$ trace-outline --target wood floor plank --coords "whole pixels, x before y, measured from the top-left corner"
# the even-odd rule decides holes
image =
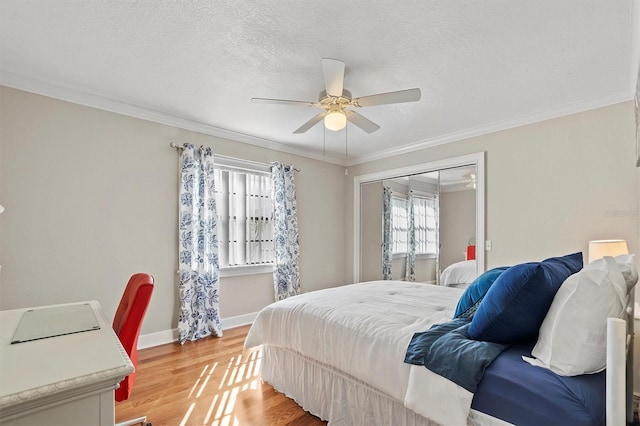
[[[293,401],[260,380],[259,370],[262,354],[260,350],[244,350],[243,345],[250,326],[244,326],[225,331],[222,338],[208,338],[182,345],[175,343],[139,350],[137,371],[132,393],[128,400],[116,404],[116,422],[145,415],[154,426],[185,426],[189,425],[234,426],[254,425],[283,426],[318,426],[327,424],[302,409]]]

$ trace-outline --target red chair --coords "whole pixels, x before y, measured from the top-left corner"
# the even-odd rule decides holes
[[[131,276],[128,282],[114,317],[113,326],[114,331],[118,336],[134,367],[137,368],[137,345],[143,319],[150,301],[154,286],[154,278],[150,275],[143,273],[138,273]],[[132,389],[135,377],[135,371],[122,380],[119,386],[115,391],[115,400],[119,402],[128,399]],[[146,424],[146,415],[135,419],[117,424],[123,426],[141,423]]]

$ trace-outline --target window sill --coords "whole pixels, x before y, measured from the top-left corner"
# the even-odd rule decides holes
[[[418,259],[435,259],[438,257],[434,254],[417,254],[416,257]]]
[[[220,278],[228,277],[248,275],[269,273],[273,273],[273,264],[265,264],[263,265],[257,265],[235,266],[220,268]]]
[[[437,256],[434,254],[416,254],[416,259],[435,259]],[[394,253],[393,256],[394,259],[401,258],[405,258],[408,256],[407,253]]]

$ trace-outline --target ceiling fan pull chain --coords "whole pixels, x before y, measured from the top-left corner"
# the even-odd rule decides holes
[[[323,129],[323,157],[326,161],[326,132],[327,130],[325,126]]]
[[[348,126],[345,126],[345,158],[348,158]]]

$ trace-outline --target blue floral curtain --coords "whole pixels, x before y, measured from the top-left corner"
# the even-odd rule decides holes
[[[271,164],[272,196],[274,211],[273,217],[275,254],[274,259],[274,277],[275,297],[276,301],[282,300],[300,293],[299,258],[298,229],[294,176],[294,171],[292,166],[275,162]]]
[[[383,198],[382,202],[383,210],[383,231],[382,254],[382,264],[383,280],[392,280],[393,240],[392,209],[391,202],[392,192],[390,187],[383,187]]]
[[[211,335],[222,336],[222,328],[218,309],[219,299],[219,266],[214,174],[214,159],[210,148],[195,148],[190,144],[185,144],[180,157],[181,178],[179,200],[179,289],[180,307],[178,321],[179,340],[181,344],[188,340],[196,340]]]
[[[407,216],[408,220],[407,237],[407,250],[406,265],[405,280],[414,282],[415,280],[416,245],[415,208],[413,191],[409,191],[409,195],[407,197]]]

